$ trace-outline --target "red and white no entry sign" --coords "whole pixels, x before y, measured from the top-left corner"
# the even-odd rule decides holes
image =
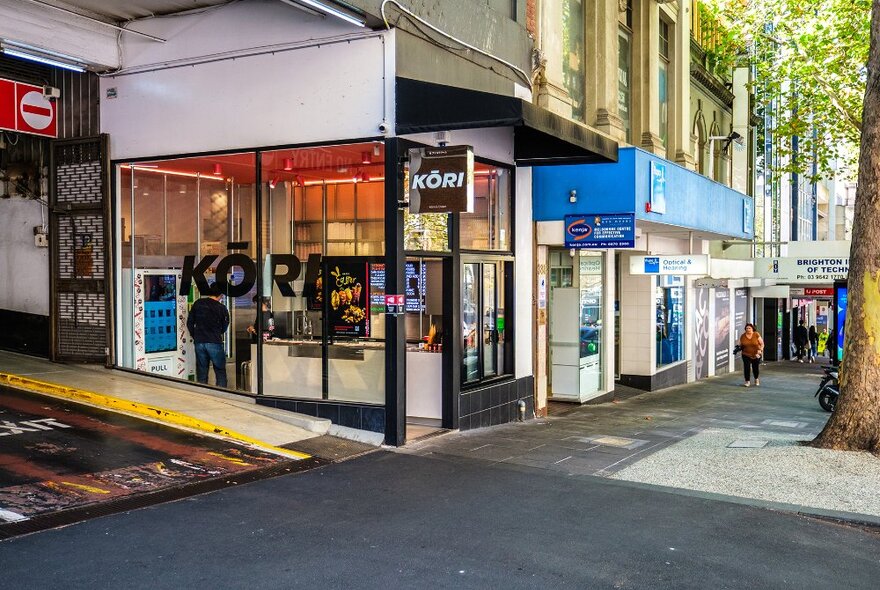
[[[57,137],[57,109],[55,104],[43,95],[42,87],[8,80],[0,79],[0,129],[5,129],[13,131],[50,137]]]
[[[37,131],[42,131],[48,128],[54,121],[54,104],[42,95],[42,88],[40,92],[34,91],[27,92],[20,100],[19,110],[21,118],[26,125]]]

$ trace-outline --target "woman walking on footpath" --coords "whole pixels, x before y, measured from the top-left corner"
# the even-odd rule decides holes
[[[760,385],[759,376],[759,367],[763,354],[764,346],[764,342],[761,336],[755,329],[754,324],[750,323],[745,325],[744,332],[741,336],[739,341],[743,360],[745,381],[743,386],[748,387],[750,386],[751,373],[754,372],[754,379],[756,387]]]

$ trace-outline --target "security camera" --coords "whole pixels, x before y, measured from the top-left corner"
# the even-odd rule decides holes
[[[569,196],[569,202],[572,203],[576,203],[577,201],[577,191],[573,189],[573,190],[570,191]]]
[[[60,89],[50,86],[42,86],[42,92],[43,96],[48,99],[57,99],[61,97]]]
[[[387,121],[382,121],[378,126],[378,131],[383,134],[383,135],[388,133],[390,128],[390,126]]]

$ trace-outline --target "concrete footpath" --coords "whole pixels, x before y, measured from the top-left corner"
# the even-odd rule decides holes
[[[800,443],[814,439],[831,415],[822,410],[814,396],[821,374],[820,365],[783,362],[762,366],[761,387],[743,388],[740,374],[731,374],[657,392],[646,393],[617,402],[581,406],[553,404],[548,418],[448,435],[408,446],[399,452],[435,457],[466,458],[512,469],[538,469],[575,476],[600,476],[673,492],[870,525],[880,527],[880,458],[867,453],[829,451],[805,447]]]
[[[339,448],[345,446],[335,434],[349,434],[337,432],[328,420],[257,405],[252,398],[210,390],[185,383],[168,383],[132,373],[95,366],[51,363],[47,360],[0,350],[0,385],[24,391],[111,410],[204,434],[232,440],[288,457],[303,458],[317,454],[329,459],[338,458]],[[363,445],[356,443],[353,455],[363,451]],[[360,440],[376,446],[382,441]]]

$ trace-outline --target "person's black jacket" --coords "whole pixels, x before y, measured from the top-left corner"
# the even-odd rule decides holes
[[[812,344],[818,344],[819,335],[815,327],[811,326],[809,330],[809,336],[808,334],[809,342]]]
[[[222,343],[222,338],[229,325],[229,314],[225,306],[211,297],[203,297],[196,301],[191,308],[187,322],[187,327],[195,343]]]
[[[795,328],[794,333],[794,342],[796,346],[805,346],[809,341],[809,337],[807,327],[800,325]]]

